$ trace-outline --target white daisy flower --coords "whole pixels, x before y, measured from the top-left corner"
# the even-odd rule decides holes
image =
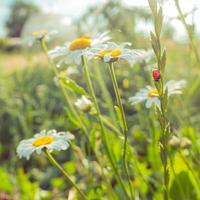
[[[148,108],[149,108],[154,105],[155,105],[158,107],[160,107],[159,93],[157,89],[150,86],[145,87],[147,88],[142,89],[138,92],[137,92],[135,96],[129,98],[129,103],[130,101],[131,105],[134,105],[138,103],[146,101],[145,107]],[[175,81],[176,80],[171,80],[167,82],[165,86],[168,90],[168,96],[172,95],[173,94],[180,94],[182,93],[181,89],[185,86],[186,82],[185,80]]]
[[[31,46],[36,42],[40,40],[45,39],[45,41],[49,41],[51,37],[52,36],[58,33],[56,30],[49,31],[45,29],[41,30],[32,32],[32,36],[29,41],[29,46]]]
[[[131,46],[131,43],[123,43],[119,45],[113,42],[108,42],[107,44],[103,45],[97,49],[94,50],[99,50],[95,52],[95,56],[103,59],[104,62],[114,62],[118,60],[119,59],[123,59],[131,63],[133,63],[142,62],[144,59],[146,53],[148,53],[144,50],[137,49],[133,49],[135,50],[127,48],[127,46]]]
[[[139,60],[136,62],[143,62],[147,63],[152,60],[155,56],[154,51],[151,49],[147,50],[138,50],[138,56]]]
[[[80,64],[81,62],[81,56],[85,55],[86,56],[90,59],[91,52],[89,51],[95,51],[95,48],[107,41],[111,39],[107,34],[108,34],[108,32],[104,32],[104,33],[98,36],[90,37],[92,36],[86,35],[82,36],[73,40],[73,41],[67,43],[66,46],[57,47],[53,50],[49,51],[48,55],[52,58],[58,57],[61,56],[68,56],[68,60],[77,64]],[[63,60],[66,61],[66,60],[67,59]]]
[[[90,111],[92,107],[92,103],[87,97],[83,96],[74,103],[77,108],[84,112],[89,112]]]
[[[40,154],[44,148],[47,148],[50,152],[54,150],[60,151],[61,150],[66,150],[69,146],[69,144],[70,140],[74,139],[74,137],[71,133],[67,132],[58,132],[55,130],[50,130],[48,131],[44,130],[39,133],[34,135],[34,137],[29,139],[23,140],[20,142],[17,148],[17,153],[20,158],[24,157],[28,160],[33,152],[35,152],[38,154]]]

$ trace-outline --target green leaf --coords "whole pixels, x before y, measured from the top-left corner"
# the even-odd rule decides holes
[[[161,58],[160,69],[161,67],[161,73],[164,73],[166,62],[166,50],[164,50],[162,55]]]
[[[183,171],[178,174],[177,173],[174,179],[170,188],[170,196],[172,200],[197,200],[197,196],[194,185],[193,185],[191,180],[187,172],[185,171]]]
[[[121,112],[118,106],[114,106],[117,116],[120,127],[123,129],[125,128],[123,124],[123,121]]]
[[[162,114],[160,108],[156,107],[156,111],[160,125],[163,130],[164,127],[164,123]]]
[[[67,77],[63,78],[60,78],[60,79],[65,87],[65,88],[70,89],[76,93],[79,94],[83,95],[87,95],[87,93],[84,89],[84,88],[80,86],[73,80]]]
[[[72,161],[68,161],[64,164],[64,168],[67,172],[67,173],[71,175],[71,174],[75,174],[76,170],[76,163]]]
[[[161,49],[159,39],[158,41],[156,35],[152,32],[150,33],[151,39],[152,47],[154,51],[155,55],[156,53],[157,59],[159,59]]]
[[[0,168],[0,175],[1,179],[0,184],[0,191],[5,191],[3,192],[11,193],[13,189],[13,186],[11,181],[11,177],[10,177],[8,172],[3,168]]]
[[[162,8],[160,7],[158,14],[156,17],[155,22],[155,30],[157,37],[159,37],[161,32],[163,20]]]
[[[64,178],[58,178],[60,177],[56,178],[53,178],[51,181],[51,185],[54,187],[52,188],[63,189],[64,185],[65,185],[65,183],[63,179]]]
[[[90,144],[93,148],[94,150],[96,148],[96,144],[98,144],[98,140],[97,139],[99,135],[98,136],[99,132],[99,125],[95,123],[92,128],[89,135]]]
[[[72,113],[69,112],[69,109],[67,112],[67,117],[69,121],[73,124],[74,124],[75,127],[79,127],[81,129],[82,128],[79,122],[73,117]]]
[[[148,0],[150,8],[151,8],[153,14],[156,15],[157,11],[157,4],[156,0]]]
[[[163,99],[162,98],[163,104],[163,106],[166,112],[168,101],[168,89],[166,88],[164,92]]]

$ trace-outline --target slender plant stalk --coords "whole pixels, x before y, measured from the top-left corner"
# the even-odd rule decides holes
[[[148,0],[149,4],[151,10],[153,15],[154,28],[154,32],[155,33],[151,32],[151,39],[152,47],[156,56],[157,63],[157,67],[161,75],[159,80],[155,80],[154,83],[158,91],[160,103],[160,107],[157,107],[156,109],[161,129],[160,144],[160,156],[162,163],[164,172],[163,173],[163,199],[165,200],[169,200],[169,168],[168,163],[169,155],[168,144],[171,131],[169,120],[167,118],[166,113],[167,115],[168,94],[168,90],[165,88],[164,83],[165,68],[166,62],[166,51],[162,50],[160,37],[161,29],[162,31],[163,17],[162,8],[157,6],[157,0]]]
[[[123,165],[126,176],[129,184],[129,188],[131,195],[132,199],[134,199],[133,189],[132,186],[131,179],[129,173],[127,161],[127,145],[128,133],[128,129],[125,115],[124,110],[122,103],[120,94],[117,80],[114,68],[114,66],[113,62],[110,62],[109,65],[110,72],[113,85],[117,102],[117,104],[119,108],[121,115],[123,126],[122,130],[124,137],[123,157]]]
[[[46,56],[50,64],[51,65],[54,72],[59,83],[59,85],[64,96],[67,103],[69,107],[69,109],[72,113],[75,118],[76,118],[78,122],[81,127],[81,128],[89,143],[90,144],[90,140],[88,135],[88,131],[84,124],[79,116],[79,115],[71,102],[70,97],[63,84],[62,81],[60,81],[59,73],[57,69],[55,64],[54,63],[48,56],[48,50],[44,39],[42,38],[40,41],[41,48],[43,49],[44,53]],[[94,149],[92,149],[94,153]],[[92,146],[92,145],[89,146],[93,147]]]
[[[200,59],[197,46],[194,38],[194,33],[191,29],[191,28],[187,23],[185,19],[185,17],[181,9],[179,2],[179,0],[174,0],[176,8],[178,12],[179,16],[180,19],[185,28],[189,38],[190,42],[191,49],[192,49],[197,62],[200,63]]]
[[[49,62],[51,64],[55,74],[59,82],[60,87],[67,103],[69,107],[69,108],[81,126],[81,128],[89,143],[90,144],[90,140],[88,135],[88,131],[87,129],[80,118],[78,113],[76,111],[72,103],[71,102],[69,95],[65,89],[62,83],[59,78],[59,74],[57,69],[54,63],[48,56],[48,50],[44,39],[41,39],[40,42],[40,44],[45,54],[46,55]],[[108,186],[108,188],[111,193],[113,193],[111,189],[110,190],[110,185],[108,181],[106,176],[105,176],[103,168],[100,160],[95,151],[95,150],[91,144],[90,147],[91,147],[97,161],[100,166],[100,167],[102,171],[102,175]]]
[[[113,103],[112,98],[107,88],[105,81],[103,79],[102,74],[99,67],[95,67],[94,70],[95,68],[95,73],[96,73],[100,88],[101,89],[103,98],[106,103],[108,107],[109,114],[113,122],[116,122],[116,118],[115,113],[113,107]]]
[[[88,131],[84,124],[83,123],[80,117],[79,116],[79,115],[71,102],[69,94],[67,92],[64,87],[62,82],[61,82],[59,77],[59,73],[54,63],[48,56],[48,50],[44,39],[41,39],[40,42],[40,44],[45,54],[46,55],[49,62],[51,64],[57,79],[58,79],[60,88],[61,88],[63,94],[68,105],[70,110],[74,116],[77,120],[80,125],[82,130],[88,141],[90,143],[89,137],[88,135]]]
[[[107,156],[109,160],[113,170],[118,182],[120,183],[122,189],[123,189],[124,194],[128,200],[129,199],[130,199],[122,180],[122,179],[116,166],[114,161],[113,156],[110,150],[104,125],[101,117],[101,113],[98,105],[96,97],[92,83],[90,75],[88,68],[87,62],[84,56],[82,56],[82,64],[84,69],[85,75],[86,80],[89,91],[90,94],[94,103],[97,113],[97,115],[100,127],[101,127],[101,130],[103,142]]]
[[[73,181],[67,173],[54,158],[50,152],[49,152],[47,148],[45,148],[44,151],[47,156],[47,157],[52,164],[53,165],[60,171],[71,185],[75,188],[76,188],[77,191],[80,195],[82,199],[87,200],[87,198],[85,194],[79,189],[78,185],[74,182]]]
[[[117,128],[111,123],[107,117],[101,115],[102,120],[105,126],[111,130],[119,136],[120,134],[121,136],[121,133],[118,128]]]
[[[50,63],[51,64],[55,74],[59,82],[60,87],[62,91],[68,105],[70,109],[73,114],[77,119],[80,124],[82,129],[86,136],[88,136],[87,131],[80,118],[70,100],[70,99],[69,95],[65,89],[61,81],[60,80],[58,71],[55,65],[52,61],[53,60],[49,59],[48,54],[48,50],[44,39],[41,39],[40,42],[42,48]]]

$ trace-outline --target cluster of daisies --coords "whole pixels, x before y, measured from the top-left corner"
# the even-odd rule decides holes
[[[82,56],[86,57],[88,61],[94,58],[98,58],[107,63],[116,62],[121,59],[126,61],[130,63],[147,62],[153,58],[153,50],[146,51],[139,49],[130,49],[130,43],[126,43],[118,44],[110,41],[111,39],[107,32],[93,37],[88,35],[84,35],[71,41],[67,43],[63,46],[57,47],[53,50],[48,53],[49,57],[53,59],[59,57],[64,57],[63,62],[72,62],[78,65],[81,64],[81,60]],[[58,151],[62,150],[66,150],[69,146],[70,141],[74,138],[72,134],[63,132],[56,132],[54,129],[49,131],[43,131],[39,134],[35,134],[34,138],[26,140],[22,140],[19,145],[17,149],[17,153],[21,159],[22,156],[28,159],[33,152],[40,154],[45,147],[50,151],[56,150]],[[146,86],[146,88],[142,89],[135,94],[135,96],[129,98],[130,104],[134,105],[138,103],[145,102],[146,109],[152,106],[160,107],[159,93],[157,89],[151,86]],[[168,91],[168,96],[171,96],[173,94],[180,94],[182,89],[185,84],[184,80],[179,81],[171,80],[166,83],[165,87]],[[88,112],[92,106],[92,102],[85,96],[83,96],[74,103],[76,107],[83,112]],[[44,30],[42,31],[34,32],[32,37],[36,40],[42,40],[48,38],[53,33],[49,33]],[[155,79],[159,79],[159,71],[153,75]]]
[[[131,63],[141,62],[153,56],[152,51],[136,50],[130,49],[127,47],[131,46],[131,43],[127,43],[117,44],[113,42],[109,41],[112,39],[108,36],[108,32],[93,37],[88,35],[84,35],[80,37],[75,39],[72,41],[67,43],[63,46],[56,47],[54,50],[49,51],[49,56],[52,58],[60,57],[62,56],[66,56],[66,60],[64,61],[72,62],[79,65],[81,62],[81,57],[84,56],[89,60],[93,58],[99,58],[103,60],[105,62],[113,62],[118,60],[121,59],[125,60]]]

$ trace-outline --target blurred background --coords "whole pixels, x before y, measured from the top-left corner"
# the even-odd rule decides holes
[[[36,133],[41,130],[55,128],[59,130],[68,129],[74,132],[74,127],[67,121],[65,102],[61,93],[56,86],[53,73],[50,69],[46,58],[43,54],[38,44],[29,45],[32,32],[45,29],[49,31],[56,30],[57,34],[53,36],[48,44],[49,49],[53,48],[86,33],[95,34],[109,31],[113,40],[119,42],[131,42],[133,47],[147,50],[151,48],[149,34],[153,27],[152,18],[147,0],[55,0],[31,0],[0,0],[0,200],[15,199],[13,200],[65,199],[66,191],[63,181],[47,163],[46,159],[37,156],[29,161],[19,161],[16,155],[16,146],[21,139],[32,137]],[[162,41],[167,51],[167,79],[184,79],[188,82],[184,94],[171,101],[169,114],[176,132],[181,135],[189,137],[193,144],[192,156],[199,158],[200,144],[199,135],[200,105],[199,101],[200,97],[200,64],[198,56],[199,52],[200,25],[199,21],[200,15],[200,0],[178,0],[186,23],[182,21],[174,0],[159,0],[158,2],[163,5],[164,21],[162,36]],[[128,98],[132,96],[142,87],[152,84],[151,73],[155,60],[153,58],[130,67],[127,63],[122,63],[123,67],[116,68],[120,87],[123,92],[124,103],[132,136],[130,140],[136,148],[140,160],[147,160],[147,168],[154,162],[150,150],[146,149],[146,144],[154,145],[148,138],[157,128],[156,119],[152,111],[146,110],[143,105],[134,108],[128,104]],[[82,162],[70,158],[72,153],[68,152],[66,163],[66,155],[58,155],[59,159],[72,176],[78,174],[84,177],[84,167],[80,173],[78,163]],[[105,75],[106,83],[112,97],[114,99],[111,82],[104,69],[100,67],[100,72]],[[101,95],[101,90],[97,82],[97,94],[103,103],[104,99]],[[153,199],[153,194],[145,188],[143,193],[148,194],[148,199]],[[193,43],[197,49],[197,56],[191,47]],[[80,80],[80,75],[74,74],[73,79]],[[92,180],[91,187],[98,187]],[[82,138],[81,134],[77,132],[77,137]],[[106,114],[104,103],[102,108]],[[191,195],[189,199],[196,200]],[[144,118],[148,113],[149,119]]]

